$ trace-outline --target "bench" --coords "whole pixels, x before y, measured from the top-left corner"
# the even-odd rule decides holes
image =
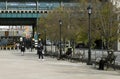
[[[67,58],[65,59],[70,59],[72,55],[72,48],[68,48],[66,52],[65,53],[61,55],[61,59]]]
[[[99,65],[99,69],[104,70],[104,66],[106,66],[106,70],[111,67],[115,70],[115,61],[117,57],[117,56],[114,55],[113,51],[108,51],[108,55],[105,57],[98,58],[93,62],[95,65],[96,68],[96,65]]]
[[[115,61],[117,57],[117,56],[114,55],[110,57],[106,57],[105,62],[106,67],[108,70],[109,67],[113,67],[114,71],[115,69]]]

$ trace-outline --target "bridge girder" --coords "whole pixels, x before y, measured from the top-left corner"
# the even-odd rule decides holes
[[[76,1],[74,0],[0,0],[2,2],[8,1],[9,2],[37,2],[35,1],[44,2],[65,2]]]
[[[31,25],[35,26],[36,24],[36,18],[0,18],[0,25]]]

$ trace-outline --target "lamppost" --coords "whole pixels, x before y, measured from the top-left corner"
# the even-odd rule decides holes
[[[40,33],[38,32],[38,43],[42,40],[39,40],[40,38]]]
[[[45,55],[47,53],[46,44],[46,29],[44,30],[45,32]]]
[[[60,51],[59,49],[60,53],[59,59],[61,59],[62,52],[61,43],[61,30],[62,20],[59,20],[60,32],[60,40],[59,38],[60,42]]]
[[[35,47],[37,50],[37,48],[41,41],[40,37],[40,33],[37,33],[37,40],[35,40]],[[38,56],[38,51],[37,54]]]
[[[89,45],[88,54],[88,58],[87,65],[92,65],[91,60],[91,6],[89,5],[87,9],[88,11],[89,22],[88,27],[88,41],[89,39],[88,47]]]

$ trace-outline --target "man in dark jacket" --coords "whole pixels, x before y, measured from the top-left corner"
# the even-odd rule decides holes
[[[42,60],[43,58],[43,52],[42,54],[43,47],[42,43],[39,43],[37,48],[37,52],[39,56],[39,60],[41,56]]]

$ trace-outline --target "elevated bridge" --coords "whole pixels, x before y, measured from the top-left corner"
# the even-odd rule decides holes
[[[36,26],[37,21],[37,17],[38,19],[42,14],[46,14],[48,13],[54,9],[55,9],[61,6],[61,4],[68,5],[68,4],[70,5],[72,4],[68,2],[71,0],[0,0],[0,25],[31,25]],[[59,1],[63,1],[62,3]]]
[[[39,18],[43,15],[46,15],[54,9],[58,8],[59,7],[64,4],[65,5],[69,5],[74,4],[69,2],[71,0],[0,0],[0,25],[7,26],[5,25],[10,26],[21,26],[28,25],[32,26],[33,30],[35,26],[36,28],[38,19]],[[34,33],[34,29],[33,32]],[[34,36],[34,34],[32,35]]]
[[[49,2],[38,2],[39,0],[38,1],[34,0],[36,1],[31,0],[27,1],[29,0],[10,0],[6,1],[3,2],[2,0],[0,3],[0,25],[31,25],[35,26],[37,21],[37,17],[38,18],[43,14],[49,13],[47,12],[49,11],[58,7],[59,7],[59,3],[57,2],[49,4]],[[50,6],[51,4],[51,8]]]
[[[43,15],[47,15],[49,13],[53,10],[59,7],[64,5],[65,6],[73,6],[74,3],[71,2],[70,4],[70,0],[0,0],[0,26],[9,26],[9,27],[13,26],[11,27],[16,26],[27,26],[25,25],[29,26],[33,26],[32,27],[33,30],[35,26],[36,28],[38,19],[39,18]],[[2,36],[8,38],[8,36],[15,35],[14,33],[14,32],[15,30],[11,32],[8,30],[6,31],[2,31],[0,32],[0,36]],[[21,30],[22,31],[18,30],[15,32],[15,33],[19,33],[17,32],[18,31],[23,33],[25,31]],[[32,36],[34,36],[34,29],[33,32],[29,32],[33,34]],[[27,33],[26,34],[27,36]]]

